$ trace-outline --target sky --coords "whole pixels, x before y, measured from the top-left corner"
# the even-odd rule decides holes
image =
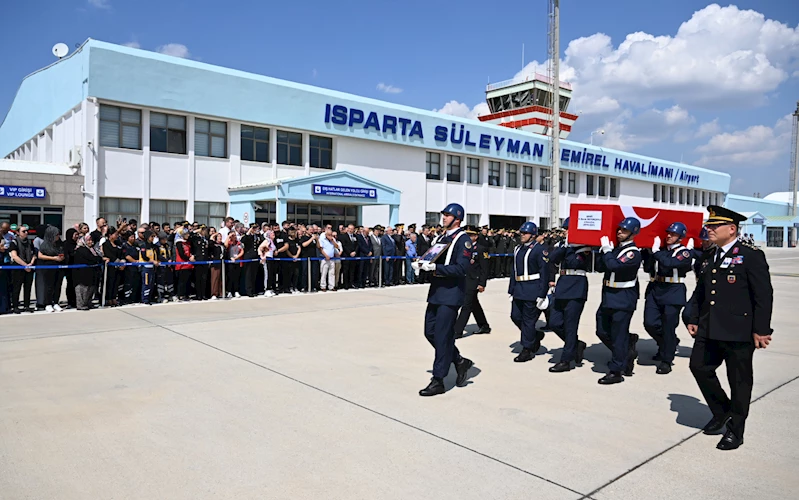
[[[53,62],[51,47],[61,41],[72,49],[89,38],[151,50],[199,61],[466,117],[486,113],[485,84],[536,71],[547,72],[547,2],[507,0],[493,4],[475,0],[380,2],[356,0],[286,2],[185,0],[42,0],[38,2],[7,2],[0,10],[7,22],[0,32],[0,117],[5,115],[24,76]],[[573,98],[568,110],[579,115],[569,139],[588,142],[593,131],[594,144],[728,172],[732,177],[731,192],[748,196],[788,190],[792,120],[799,96],[799,11],[794,0],[748,0],[724,5],[692,0],[671,0],[667,2],[564,0],[561,7],[561,78],[573,83]]]

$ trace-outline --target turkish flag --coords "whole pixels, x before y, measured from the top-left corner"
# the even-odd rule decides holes
[[[668,210],[659,208],[626,206],[603,204],[571,204],[570,209],[569,234],[568,239],[570,243],[594,246],[599,246],[601,236],[608,236],[611,242],[616,242],[616,230],[620,222],[627,217],[635,217],[641,222],[641,232],[635,236],[635,242],[639,248],[651,247],[656,236],[661,236],[661,242],[665,242],[666,230],[673,222],[681,222],[686,225],[688,232],[683,244],[687,243],[689,237],[694,239],[695,246],[699,247],[699,234],[703,225],[705,211],[688,211]]]

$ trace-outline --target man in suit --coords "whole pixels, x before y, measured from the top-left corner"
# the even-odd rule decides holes
[[[770,326],[773,302],[773,290],[770,280],[769,268],[764,253],[759,249],[738,239],[739,226],[747,217],[723,207],[712,205],[708,207],[709,217],[705,223],[710,241],[716,245],[702,262],[696,291],[692,299],[688,331],[695,339],[689,366],[714,417],[703,429],[705,434],[717,434],[727,429],[717,446],[721,450],[734,450],[743,444],[745,422],[748,415],[753,383],[753,355],[756,349],[766,348],[771,340],[772,330]],[[716,375],[716,370],[723,361],[726,365],[731,394],[728,398]]]
[[[383,262],[382,266],[383,270],[383,286],[391,286],[393,283],[394,259],[393,258],[396,254],[396,246],[395,241],[392,236],[392,227],[387,227],[381,237],[381,243],[383,255]]]
[[[431,242],[429,226],[425,224],[422,227],[422,232],[418,235],[416,243],[417,247],[417,253],[420,257],[424,255],[429,249],[431,245]],[[427,272],[420,272],[417,278],[417,283],[425,283],[429,281]]]
[[[374,287],[378,286],[381,280],[380,273],[381,266],[380,259],[382,256],[382,237],[381,239],[382,226],[376,224],[372,229],[369,239],[371,243],[372,253],[374,259],[370,261],[370,285]]]
[[[338,239],[342,246],[343,250],[342,257],[347,259],[357,257],[358,255],[358,247],[356,238],[354,234],[354,225],[350,223],[344,230],[344,232],[339,234]],[[355,280],[355,272],[357,268],[357,261],[351,260],[342,260],[341,268],[341,272],[343,276],[343,287],[345,290],[351,288]]]
[[[357,233],[356,239],[358,250],[358,255],[362,258],[373,257],[372,244],[369,235],[368,228],[364,227]],[[360,260],[358,263],[358,269],[356,283],[356,288],[362,288],[367,286],[367,280],[370,268],[370,261],[366,260]]]
[[[464,231],[469,235],[471,242],[471,256],[470,265],[466,277],[466,289],[464,302],[455,325],[455,339],[461,338],[465,327],[472,313],[479,328],[476,334],[489,334],[491,330],[482,307],[479,301],[479,293],[485,292],[489,271],[489,259],[487,247],[479,245],[477,228],[467,225]]]

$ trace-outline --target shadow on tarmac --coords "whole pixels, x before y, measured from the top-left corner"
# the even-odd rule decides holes
[[[702,429],[708,422],[712,418],[712,414],[706,405],[694,397],[681,394],[676,394],[672,393],[667,397],[671,401],[670,408],[671,411],[677,413],[676,419],[676,423],[688,427],[696,429]]]

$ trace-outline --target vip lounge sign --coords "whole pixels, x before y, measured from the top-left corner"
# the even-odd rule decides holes
[[[349,187],[343,186],[334,186],[317,184],[313,184],[312,187],[314,196],[315,195],[362,198],[371,199],[377,199],[377,194],[376,189],[372,188]]]
[[[6,198],[27,199],[44,199],[46,195],[46,189],[42,187],[18,186],[0,185],[0,197]]]

